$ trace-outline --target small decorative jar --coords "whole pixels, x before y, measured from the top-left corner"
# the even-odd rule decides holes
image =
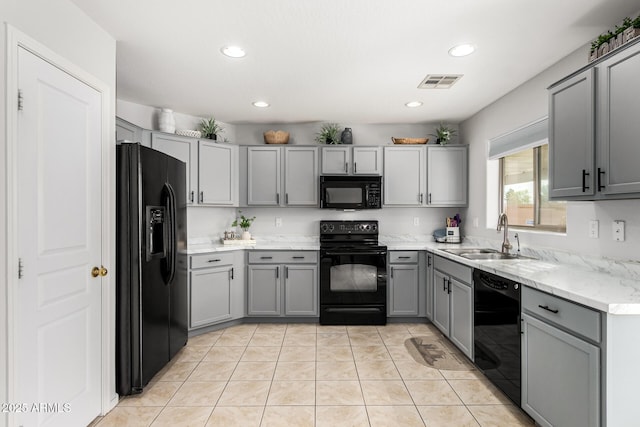
[[[175,121],[172,109],[162,108],[159,117],[159,130],[163,132],[171,133],[175,133]]]
[[[243,231],[241,236],[242,240],[251,240],[251,233],[247,230],[245,231]]]
[[[352,132],[351,128],[346,128],[342,131],[341,138],[341,143],[344,144],[351,144],[353,143],[353,139]]]

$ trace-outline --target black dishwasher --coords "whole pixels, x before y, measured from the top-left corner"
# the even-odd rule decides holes
[[[474,281],[474,364],[491,382],[505,393],[519,408],[521,401],[521,379],[520,296],[520,284],[516,282],[475,268],[473,275]]]

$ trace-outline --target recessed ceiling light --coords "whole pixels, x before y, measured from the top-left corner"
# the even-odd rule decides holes
[[[226,46],[221,49],[221,52],[225,55],[229,57],[236,58],[240,58],[245,57],[246,53],[243,48],[242,48],[238,46]]]
[[[265,108],[270,106],[270,104],[264,101],[256,101],[251,104],[255,106],[256,107],[261,108]]]
[[[475,51],[475,46],[471,44],[463,44],[452,47],[449,51],[449,55],[456,57],[460,57],[469,55]]]
[[[410,102],[405,103],[406,108],[407,107],[412,108],[418,107],[423,105],[423,103],[419,101],[412,101]]]

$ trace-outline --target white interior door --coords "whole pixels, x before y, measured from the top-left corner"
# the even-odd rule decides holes
[[[85,426],[101,413],[101,277],[92,277],[92,267],[101,265],[101,96],[99,92],[21,47],[18,56],[18,83],[23,98],[22,109],[18,113],[18,202],[18,253],[23,265],[22,274],[17,286],[17,306],[15,310],[15,402],[43,405],[16,416],[16,425],[33,426]]]

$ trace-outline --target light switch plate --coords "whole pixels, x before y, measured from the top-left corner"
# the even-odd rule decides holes
[[[598,238],[599,236],[599,221],[597,220],[590,220],[589,223],[589,234],[588,234],[590,238]]]
[[[613,240],[615,241],[619,241],[621,242],[625,240],[625,221],[621,220],[614,220],[613,225]]]
[[[419,226],[419,217],[414,217],[413,220],[413,225],[415,226]]]
[[[278,228],[282,227],[282,218],[280,217],[276,217],[275,220],[275,227]]]

